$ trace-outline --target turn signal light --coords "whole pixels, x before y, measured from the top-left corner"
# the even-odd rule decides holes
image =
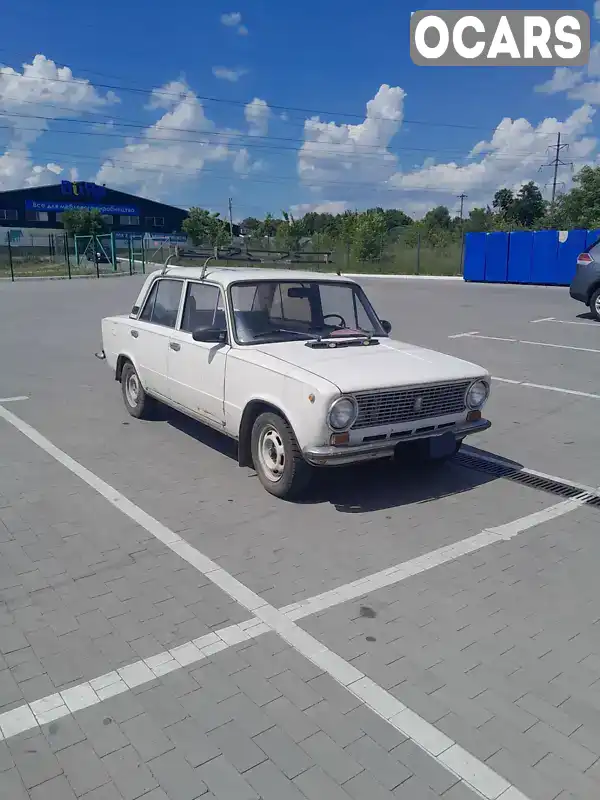
[[[481,411],[479,410],[473,410],[468,412],[467,417],[467,421],[471,422],[472,421],[477,421],[481,419],[482,415]]]
[[[336,446],[345,445],[349,443],[349,432],[345,432],[343,433],[335,433],[331,435],[330,440],[330,445]]]

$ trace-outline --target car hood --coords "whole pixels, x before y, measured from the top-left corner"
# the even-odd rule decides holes
[[[365,347],[342,347],[322,349],[307,347],[305,341],[278,342],[255,346],[256,350],[293,367],[302,369],[334,384],[343,392],[439,382],[474,379],[488,375],[488,371],[479,366],[446,354],[390,339],[380,339],[380,345]]]

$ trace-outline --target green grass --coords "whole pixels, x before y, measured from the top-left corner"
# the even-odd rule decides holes
[[[41,261],[35,260],[13,260],[13,273],[15,278],[26,277],[63,277],[67,278],[69,273],[67,264],[59,261]],[[96,269],[94,264],[83,263],[78,266],[73,260],[71,264],[71,276],[80,276],[87,275],[96,277]],[[0,278],[11,278],[10,264],[6,262],[0,262]],[[99,264],[101,275],[115,274],[110,264]],[[128,266],[120,264],[117,273],[129,272]]]

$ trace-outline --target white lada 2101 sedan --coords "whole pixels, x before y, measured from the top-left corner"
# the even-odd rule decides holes
[[[157,402],[165,403],[237,440],[239,465],[253,466],[266,490],[279,497],[295,498],[305,489],[313,469],[396,456],[443,460],[455,454],[466,436],[486,430],[491,424],[481,414],[490,392],[490,375],[485,369],[454,357],[391,339],[391,325],[378,317],[361,286],[353,280],[335,275],[279,269],[168,267],[149,274],[130,314],[102,319],[103,354],[120,384],[127,410],[134,417],[147,417]]]

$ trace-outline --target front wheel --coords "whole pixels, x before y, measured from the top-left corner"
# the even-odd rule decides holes
[[[298,497],[307,487],[311,476],[311,468],[304,460],[290,425],[279,414],[267,412],[258,416],[253,425],[251,437],[251,450],[254,467],[261,483],[268,492],[280,498],[291,499]]]
[[[590,310],[592,314],[596,320],[600,321],[600,287],[593,294],[590,300]]]

